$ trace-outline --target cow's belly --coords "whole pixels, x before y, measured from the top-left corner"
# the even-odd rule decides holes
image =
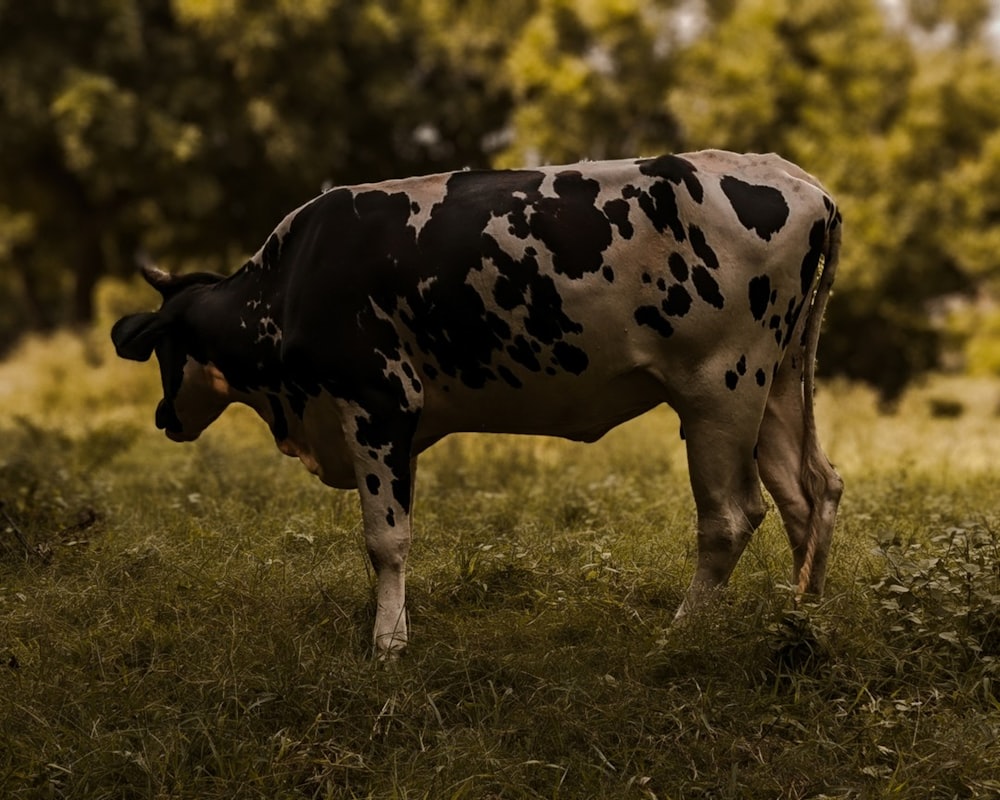
[[[646,370],[636,370],[604,379],[569,375],[545,376],[532,383],[516,388],[495,382],[481,389],[472,389],[458,385],[450,386],[446,392],[440,387],[428,387],[418,435],[419,440],[434,441],[444,435],[457,432],[482,432],[551,435],[581,441],[595,441],[616,426],[645,412],[667,400],[663,385]]]

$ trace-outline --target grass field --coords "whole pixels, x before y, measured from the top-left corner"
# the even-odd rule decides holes
[[[694,513],[675,416],[659,409],[588,446],[536,438],[452,437],[421,458],[409,586],[413,642],[405,658],[386,666],[371,659],[372,578],[365,564],[356,495],[327,489],[275,449],[264,426],[242,409],[232,410],[195,445],[171,445],[152,425],[159,388],[156,368],[114,360],[104,332],[82,342],[67,336],[31,344],[0,369],[0,788],[6,798],[983,798],[1000,794],[1000,383],[940,378],[910,392],[893,415],[881,415],[866,390],[822,381],[817,408],[823,442],[847,481],[825,599],[799,611],[792,608],[787,546],[776,513],[769,514],[718,605],[677,628],[668,624],[693,569]]]

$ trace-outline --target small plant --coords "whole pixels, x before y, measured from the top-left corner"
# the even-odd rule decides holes
[[[1000,655],[1000,532],[985,522],[971,522],[948,528],[924,541],[911,541],[904,544],[892,538],[880,542],[880,551],[887,562],[888,572],[873,584],[882,610],[890,616],[889,632],[921,644],[952,649],[971,657]]]
[[[770,625],[767,630],[772,666],[776,678],[780,679],[793,674],[811,674],[821,671],[830,659],[830,649],[822,632],[813,622],[804,610],[796,609],[784,612],[778,620]]]

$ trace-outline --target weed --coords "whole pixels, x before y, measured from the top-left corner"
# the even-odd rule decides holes
[[[831,659],[831,650],[821,630],[814,625],[806,612],[799,610],[793,610],[783,613],[780,618],[767,627],[768,641],[775,676],[779,678],[792,674],[821,674],[824,667],[828,665]]]
[[[890,622],[888,632],[914,648],[928,647],[946,651],[965,664],[1000,656],[1000,533],[987,521],[969,521],[960,526],[950,526],[938,532],[932,531],[921,540],[902,542],[895,538],[881,541],[879,547],[889,570],[872,585],[880,608]]]

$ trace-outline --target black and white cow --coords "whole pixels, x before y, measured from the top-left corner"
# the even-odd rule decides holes
[[[164,392],[155,422],[174,441],[192,441],[234,401],[251,406],[269,425],[278,447],[333,487],[359,489],[368,551],[377,576],[376,652],[390,656],[407,644],[404,583],[417,455],[449,433],[464,431],[555,435],[587,442],[663,402],[674,408],[682,421],[698,518],[698,562],[679,616],[726,580],[764,514],[760,478],[779,506],[793,552],[795,579],[801,591],[821,592],[842,482],[817,443],[812,404],[814,363],[821,320],[835,274],[841,218],[830,196],[814,178],[778,156],[709,152],[509,171],[464,171],[329,190],[286,216],[251,260],[229,278],[205,273],[174,276],[149,268],[144,276],[163,296],[159,311],[127,315],[112,328],[118,355],[142,362],[157,354]]]

